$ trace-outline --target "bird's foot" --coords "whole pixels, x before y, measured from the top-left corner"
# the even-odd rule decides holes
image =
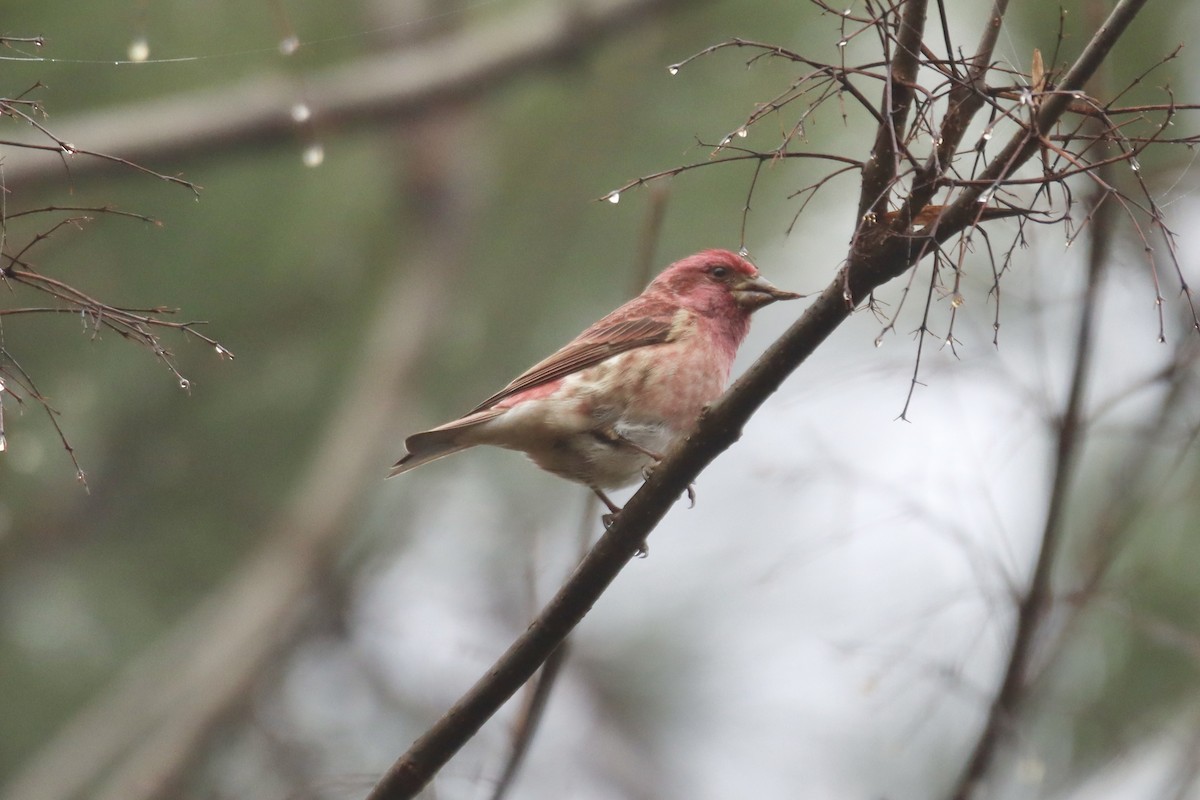
[[[622,509],[613,502],[602,490],[595,486],[589,486],[595,494],[609,510],[609,513],[603,514],[601,518],[603,526],[606,530],[612,527]]]

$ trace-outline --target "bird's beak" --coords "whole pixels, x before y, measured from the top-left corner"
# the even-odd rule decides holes
[[[741,307],[752,310],[762,307],[776,301],[802,298],[800,294],[779,289],[761,276],[756,276],[752,278],[744,278],[732,287],[732,293],[735,300]]]

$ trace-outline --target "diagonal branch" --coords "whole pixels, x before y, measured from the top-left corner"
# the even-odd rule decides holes
[[[737,441],[748,419],[874,289],[904,273],[939,243],[972,226],[979,216],[977,201],[985,187],[971,184],[941,218],[936,232],[928,236],[896,235],[885,225],[861,226],[845,265],[805,312],[702,417],[692,435],[676,443],[542,612],[474,686],[394,763],[368,796],[368,800],[402,800],[415,797],[437,772],[534,673],[589,611],[623,568],[633,558],[656,525],[706,466]],[[1049,130],[1066,110],[1071,91],[1084,85],[1146,0],[1123,0],[1062,81],[1065,92],[1049,97],[1037,117],[1038,130]],[[911,58],[914,74],[894,71],[893,87],[912,94],[904,82],[914,80],[925,3],[909,0],[899,38],[899,58]],[[1037,151],[1037,136],[1018,135],[983,173],[992,182],[1018,168]],[[882,159],[877,151],[869,173],[864,171],[862,201],[870,211],[895,177],[893,159]],[[893,116],[905,110],[893,93],[889,109]],[[895,141],[882,132],[877,143]]]

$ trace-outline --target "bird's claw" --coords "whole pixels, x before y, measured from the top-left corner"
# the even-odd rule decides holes
[[[603,514],[601,518],[603,526],[607,530],[611,528],[615,523],[619,514],[617,512]],[[649,546],[647,541],[643,540],[639,545],[634,555],[638,558],[647,558],[649,551]]]

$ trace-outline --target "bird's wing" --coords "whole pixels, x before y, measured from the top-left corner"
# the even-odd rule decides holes
[[[670,341],[674,324],[672,315],[651,315],[613,321],[614,313],[590,327],[574,340],[515,379],[504,388],[475,407],[469,415],[489,408],[509,397],[532,388],[546,384],[599,363],[613,356],[638,348]]]

